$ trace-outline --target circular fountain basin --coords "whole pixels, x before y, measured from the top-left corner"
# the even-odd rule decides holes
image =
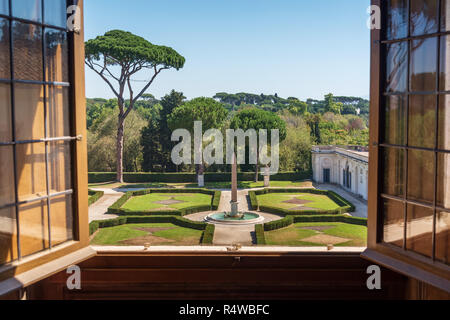
[[[255,213],[251,213],[247,212],[243,213],[236,217],[229,216],[229,213],[221,212],[223,213],[215,213],[208,215],[205,219],[207,222],[214,223],[234,225],[240,225],[255,224],[262,223],[265,218]]]

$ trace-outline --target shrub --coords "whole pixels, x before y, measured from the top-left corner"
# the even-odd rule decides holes
[[[89,228],[91,235],[96,232],[100,228],[104,228],[117,226],[125,224],[134,224],[157,223],[171,223],[178,226],[198,230],[205,230],[209,224],[203,222],[199,222],[193,221],[177,216],[126,216],[124,217],[120,217],[113,219],[101,221],[94,221],[90,223]],[[214,230],[211,231],[214,233]]]
[[[264,224],[264,231],[270,231],[279,229],[287,227],[293,224],[294,222],[294,217],[292,216],[287,216],[285,218],[267,223]]]
[[[149,183],[153,182],[168,183],[195,183],[197,180],[197,175],[194,173],[124,173],[124,181],[127,183]],[[284,172],[271,176],[271,179],[275,181],[281,181],[304,180],[311,179],[312,174],[309,170],[305,172]],[[115,181],[116,177],[116,173],[89,173],[89,183],[101,183]],[[227,182],[231,181],[231,173],[205,173],[205,182]],[[253,181],[254,177],[254,173],[250,172],[240,172],[238,175],[238,181]],[[259,178],[263,178],[261,174]]]
[[[255,211],[259,210],[258,202],[256,192],[254,191],[249,191],[250,205],[251,203],[252,210],[256,210]]]
[[[367,226],[367,218],[352,217],[345,215],[319,215],[317,216],[294,216],[294,223],[309,223],[332,222],[338,222],[351,224],[363,226]]]
[[[259,245],[265,245],[266,243],[264,229],[264,225],[262,224],[258,224],[254,226],[256,227],[255,228],[256,244]]]
[[[221,195],[221,191],[217,191],[205,189],[147,189],[145,190],[135,191],[126,193],[111,206],[108,209],[108,213],[126,216],[144,216],[159,215],[182,216],[205,211],[217,210],[219,206]],[[212,196],[211,205],[207,206],[194,206],[177,210],[146,211],[134,211],[120,208],[132,197],[135,196],[142,196],[152,193],[200,193],[210,195]]]
[[[100,199],[104,194],[104,193],[105,192],[101,191],[88,190],[88,196],[89,194],[88,203],[89,207],[91,205]]]
[[[282,215],[325,215],[340,214],[347,213],[355,211],[355,207],[352,203],[336,193],[332,191],[327,190],[311,189],[292,189],[294,188],[276,189],[267,188],[263,189],[249,192],[250,199],[253,210],[257,210],[269,213],[277,214]],[[257,198],[258,195],[263,195],[270,193],[309,193],[313,194],[326,195],[340,206],[340,208],[333,210],[300,210],[296,211],[288,210],[281,208],[269,206],[263,206],[259,205]]]
[[[211,224],[208,224],[205,229],[202,236],[201,243],[202,244],[208,245],[212,245],[213,243],[214,234],[215,230],[215,225]]]

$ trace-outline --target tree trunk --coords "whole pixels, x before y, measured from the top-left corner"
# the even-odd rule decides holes
[[[123,183],[123,160],[124,138],[124,120],[119,114],[118,129],[117,134],[116,149],[117,155],[116,153],[117,167],[117,174],[116,178],[117,182]]]

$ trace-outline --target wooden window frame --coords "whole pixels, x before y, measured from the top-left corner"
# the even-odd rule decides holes
[[[37,282],[68,267],[69,265],[80,262],[91,257],[95,256],[96,252],[89,247],[88,189],[87,160],[87,137],[85,103],[85,72],[84,59],[85,53],[84,49],[83,0],[68,0],[68,5],[77,5],[80,9],[81,21],[80,32],[68,32],[70,85],[69,89],[70,121],[73,136],[78,138],[72,143],[71,150],[72,175],[73,187],[73,227],[74,239],[46,250],[0,266],[0,296],[5,293],[25,287]],[[45,26],[42,21],[41,26]]]
[[[370,139],[369,146],[370,150],[369,155],[370,159],[369,164],[368,221],[368,249],[362,253],[362,257],[367,259],[410,277],[424,282],[448,292],[450,292],[450,267],[443,263],[429,259],[416,253],[399,248],[382,242],[383,232],[382,195],[382,182],[383,175],[381,158],[380,145],[382,130],[381,120],[383,91],[384,65],[382,47],[382,30],[374,29],[371,32],[371,75],[370,98]],[[383,10],[382,5],[388,0],[372,0],[372,5],[377,6]],[[382,19],[387,15],[381,14]]]

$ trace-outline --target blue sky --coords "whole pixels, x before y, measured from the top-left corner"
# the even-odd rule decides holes
[[[218,92],[243,92],[271,94],[278,93],[280,97],[321,98],[326,94],[359,96],[367,98],[369,93],[369,31],[366,27],[368,0],[127,0],[86,0],[85,5],[85,38],[91,39],[112,29],[122,29],[140,35],[153,43],[172,47],[186,58],[185,67],[179,71],[169,70],[160,75],[148,92],[159,98],[174,89],[183,92],[189,98],[201,96],[212,96]],[[86,93],[88,97],[113,97],[112,92],[98,76],[86,68]],[[148,79],[148,74],[138,74],[136,80]],[[141,83],[136,82],[137,89]]]

